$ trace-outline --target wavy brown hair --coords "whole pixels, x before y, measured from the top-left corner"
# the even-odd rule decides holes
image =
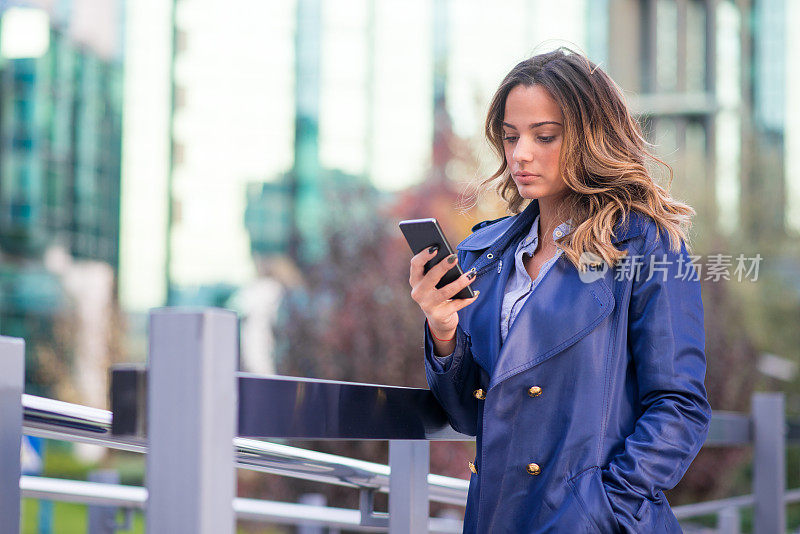
[[[611,243],[614,225],[621,218],[627,219],[630,210],[650,216],[660,229],[667,230],[672,251],[679,252],[681,239],[689,246],[687,235],[695,210],[689,205],[672,198],[669,193],[673,175],[672,167],[647,151],[652,146],[645,140],[640,126],[628,109],[622,91],[606,73],[584,56],[563,46],[551,52],[536,55],[519,63],[506,75],[491,101],[485,125],[485,134],[492,148],[500,157],[501,165],[494,174],[480,183],[482,189],[495,188],[512,214],[519,213],[528,203],[519,193],[510,173],[504,150],[502,124],[507,96],[514,87],[521,84],[527,87],[538,85],[545,88],[561,109],[564,120],[564,133],[559,159],[560,173],[567,186],[567,193],[559,207],[559,221],[573,220],[573,231],[556,241],[573,264],[580,269],[579,257],[583,251],[595,253],[612,267],[628,253],[617,249]],[[647,157],[669,169],[670,179],[666,189],[654,181],[646,165]]]

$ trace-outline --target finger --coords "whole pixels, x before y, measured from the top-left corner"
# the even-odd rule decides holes
[[[475,291],[475,295],[471,298],[467,299],[455,299],[445,302],[442,306],[441,312],[444,314],[450,314],[455,313],[460,310],[473,303],[478,297],[481,291]]]
[[[439,294],[443,301],[451,299],[463,289],[474,281],[476,274],[475,269],[471,269],[452,282],[439,289]]]
[[[456,254],[451,254],[442,260],[429,270],[427,274],[425,274],[420,284],[425,291],[431,291],[437,288],[436,286],[447,272],[458,264],[458,259]]]
[[[409,281],[412,287],[416,286],[422,279],[424,275],[424,265],[434,257],[435,257],[438,252],[438,246],[434,245],[413,256],[411,260]]]

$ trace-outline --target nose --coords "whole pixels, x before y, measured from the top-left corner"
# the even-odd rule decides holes
[[[531,162],[533,159],[533,146],[526,138],[526,136],[520,136],[517,141],[512,154],[512,157],[515,163]]]

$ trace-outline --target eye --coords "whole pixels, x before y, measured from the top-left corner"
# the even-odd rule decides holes
[[[541,136],[540,135],[539,140],[544,143],[548,143],[552,142],[555,138],[555,136]]]
[[[518,138],[515,136],[506,136],[502,138],[504,139],[502,140],[509,142],[513,142]]]

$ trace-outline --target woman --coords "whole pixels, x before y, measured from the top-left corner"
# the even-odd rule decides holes
[[[585,57],[563,48],[522,61],[507,75],[493,98],[486,122],[486,135],[502,160],[499,170],[484,183],[495,181],[513,216],[478,224],[453,255],[423,275],[423,267],[436,250],[423,251],[411,260],[412,297],[425,313],[425,361],[428,383],[457,431],[476,436],[477,454],[472,463],[464,531],[485,533],[562,532],[681,532],[663,492],[677,484],[705,441],[711,414],[705,391],[705,343],[699,277],[690,260],[684,228],[695,210],[671,198],[647,173],[645,141],[615,82]],[[465,270],[464,276],[437,291],[436,282],[457,261]],[[468,300],[449,299],[469,283],[480,294]]]

